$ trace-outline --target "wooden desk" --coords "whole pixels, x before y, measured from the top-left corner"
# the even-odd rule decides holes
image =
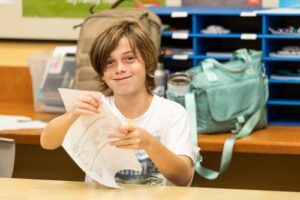
[[[40,113],[34,112],[33,107],[33,105],[23,104],[11,102],[13,103],[11,103],[4,102],[0,104],[0,114],[19,115],[23,115],[33,118],[31,119],[40,120],[46,122],[50,121],[53,118],[57,116],[57,114],[44,113]],[[42,129],[24,129],[20,130],[6,130],[0,131],[0,137],[10,138],[14,139],[17,144],[32,144],[39,145],[40,143],[40,136]]]
[[[122,189],[114,189],[106,188],[98,184],[94,183],[75,182],[67,181],[36,180],[32,179],[10,179],[0,178],[0,198],[13,200],[20,199],[40,200],[41,199],[45,200],[49,199],[50,200],[54,199],[59,200],[74,199],[82,199],[87,200],[91,199],[118,200],[149,200],[164,200],[168,199],[185,200],[197,200],[201,199],[216,200],[222,199],[225,200],[239,199],[248,200],[281,200],[285,199],[292,200],[300,200],[300,193],[294,192],[265,191],[261,190],[249,190],[227,189],[198,188],[188,187],[173,187],[167,186],[159,187],[137,186],[126,186]]]
[[[245,153],[254,153],[277,154],[291,154],[300,155],[300,126],[269,126],[265,129],[255,131],[250,135],[244,138],[237,140],[234,148],[234,152]],[[231,134],[215,134],[213,135],[199,135],[198,140],[199,145],[201,146],[202,150],[212,152],[218,152],[222,151],[224,142]]]

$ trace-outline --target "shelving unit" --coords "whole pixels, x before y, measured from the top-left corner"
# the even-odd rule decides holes
[[[273,34],[268,30],[271,27],[276,29],[282,27],[295,26],[300,27],[300,13],[295,13],[289,14],[283,13],[277,14],[265,12],[259,8],[238,8],[186,7],[154,7],[149,8],[161,17],[163,24],[168,24],[171,29],[162,32],[162,48],[188,49],[193,53],[187,54],[173,53],[164,56],[164,64],[166,68],[172,72],[185,70],[197,65],[202,60],[208,58],[214,58],[224,62],[230,58],[230,54],[222,54],[222,52],[229,53],[237,49],[242,48],[261,50],[263,54],[263,60],[269,79],[269,89],[270,87],[269,99],[267,103],[268,109],[268,120],[269,124],[278,125],[300,125],[300,80],[286,80],[270,78],[273,75],[278,73],[278,70],[288,70],[295,71],[300,70],[300,56],[291,58],[276,56],[270,56],[270,53],[279,50],[284,46],[300,46],[300,35],[293,34]],[[219,25],[232,31],[226,34],[205,34],[200,31],[206,28],[210,25]],[[221,54],[208,54],[212,52],[218,52]]]
[[[284,14],[264,13],[266,14],[262,14],[263,24],[262,28],[263,32],[263,44],[262,42],[263,59],[269,78],[270,96],[268,101],[269,121],[270,124],[283,125],[300,125],[300,80],[283,80],[271,78],[270,75],[277,74],[279,70],[286,70],[295,71],[300,70],[300,56],[296,57],[270,56],[270,53],[279,50],[284,46],[300,46],[300,34],[272,34],[268,29],[269,27],[276,28],[280,28],[292,26],[300,27],[299,17],[300,19],[300,13]]]

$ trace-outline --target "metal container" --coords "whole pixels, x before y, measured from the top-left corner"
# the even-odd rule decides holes
[[[158,65],[157,69],[154,74],[156,83],[156,88],[152,91],[159,96],[160,96],[164,97],[165,95],[166,90],[167,74],[162,63],[158,63]]]
[[[190,91],[191,77],[187,74],[183,72],[177,72],[175,73],[170,75],[169,77],[167,87],[168,85],[168,91],[172,92],[178,95],[184,95]]]

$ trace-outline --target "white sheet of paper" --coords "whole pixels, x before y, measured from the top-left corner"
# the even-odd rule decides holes
[[[0,130],[11,130],[24,129],[28,129],[43,128],[48,124],[46,123],[41,121],[37,121],[37,120],[34,121],[33,122],[31,118],[26,116],[12,115],[0,115]]]
[[[106,137],[107,134],[111,133],[115,133],[120,124],[109,108],[108,104],[105,100],[100,92],[97,92],[101,100],[101,113],[91,116],[80,116],[69,129],[65,137],[62,145],[69,155],[86,174],[96,181],[108,187],[119,188],[119,187],[115,181],[115,175],[119,170],[130,169],[138,171],[142,170],[140,164],[132,150],[127,150],[114,147],[110,145]],[[84,91],[60,88],[59,91],[67,111],[71,109],[77,97],[83,93]]]
[[[33,120],[29,117],[20,115],[0,115],[0,120],[8,120],[23,121],[28,121]]]

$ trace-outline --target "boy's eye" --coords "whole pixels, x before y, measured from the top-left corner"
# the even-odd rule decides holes
[[[133,61],[134,61],[135,57],[133,56],[128,56],[127,58],[126,56],[126,61],[130,61],[128,62]]]
[[[109,67],[113,65],[113,60],[107,60],[106,63],[106,67]]]

